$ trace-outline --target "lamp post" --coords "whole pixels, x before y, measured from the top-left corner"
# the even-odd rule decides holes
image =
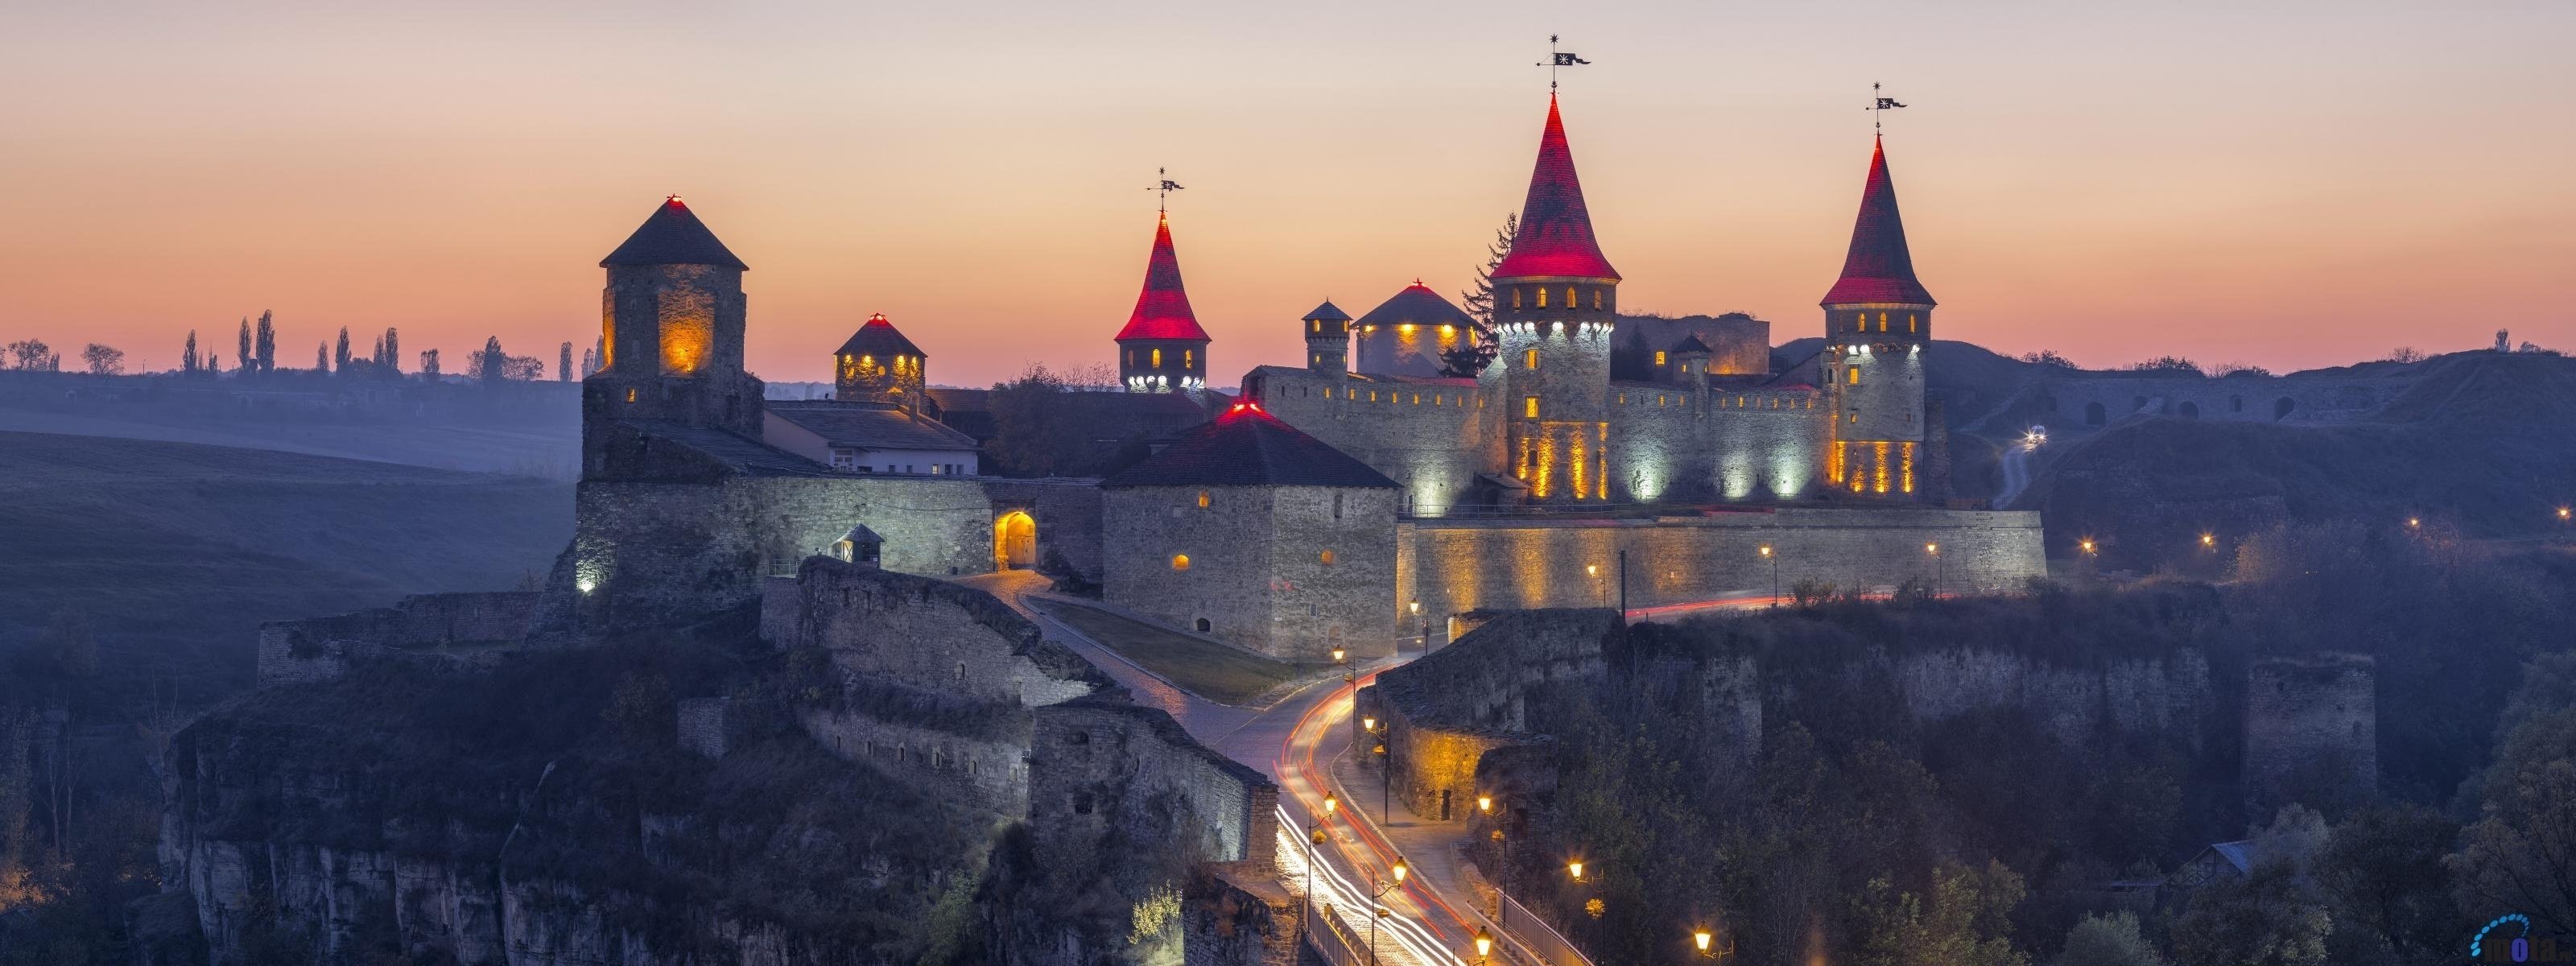
[[[1583,860],[1578,858],[1569,860],[1568,867],[1571,879],[1579,883],[1583,881],[1583,875],[1585,864]]]
[[[1736,944],[1731,936],[1722,947],[1715,944],[1716,936],[1712,928],[1704,924],[1693,928],[1691,938],[1698,956],[1713,959],[1733,955],[1736,951]]]
[[[1328,834],[1319,822],[1314,828],[1310,828],[1307,861],[1305,898],[1310,908],[1315,904],[1315,896],[1313,885],[1316,847],[1323,845],[1328,840]]]
[[[1494,940],[1490,932],[1484,927],[1480,925],[1472,938],[1476,949],[1480,966],[1488,961]]]
[[[1421,619],[1422,607],[1419,598],[1413,598],[1409,605],[1411,613],[1420,621],[1420,628],[1422,652],[1426,657],[1430,649],[1429,629],[1427,619]]]
[[[1759,547],[1759,555],[1769,564],[1771,584],[1771,594],[1770,607],[1776,609],[1780,595],[1778,575],[1778,559],[1771,545],[1765,544]]]
[[[1927,543],[1925,547],[1926,551],[1936,562],[1936,579],[1934,595],[1937,599],[1943,595],[1943,586],[1945,579],[1945,562],[1940,556],[1938,543]]]
[[[1370,961],[1373,966],[1379,961],[1377,941],[1377,922],[1391,915],[1391,911],[1379,901],[1391,892],[1400,887],[1408,871],[1407,864],[1399,857],[1391,866],[1392,880],[1381,883],[1375,870],[1371,869],[1371,897],[1374,914],[1372,920],[1370,943]]]

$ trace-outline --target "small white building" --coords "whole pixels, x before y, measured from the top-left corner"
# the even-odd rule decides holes
[[[771,401],[767,407],[762,441],[846,473],[938,475],[977,475],[979,471],[976,440],[941,423],[888,403],[817,401]]]

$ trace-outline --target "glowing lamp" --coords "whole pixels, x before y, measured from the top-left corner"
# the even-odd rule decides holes
[[[1400,858],[1393,863],[1391,870],[1394,880],[1400,884],[1408,874],[1409,866]]]
[[[1421,611],[1421,605],[1419,599],[1414,599],[1409,603],[1411,613],[1418,615]]]
[[[1939,551],[1937,543],[1927,543],[1925,547],[1927,554],[1937,555]]]
[[[1587,576],[1597,576],[1599,571],[1598,564],[1587,564]]]
[[[1387,748],[1385,744],[1381,742],[1372,747],[1372,754],[1383,755],[1387,754]]]
[[[1489,957],[1494,938],[1484,927],[1480,926],[1474,935],[1473,939],[1479,959]]]
[[[1477,803],[1479,812],[1491,813],[1493,801],[1491,795],[1479,795],[1477,799]]]
[[[577,582],[577,588],[580,593],[589,594],[595,590],[595,582],[587,579]]]
[[[1315,845],[1323,845],[1328,843],[1329,839],[1329,834],[1323,829],[1319,827],[1310,830],[1310,841]]]
[[[2087,554],[2091,554],[2095,552],[2096,546],[2095,542],[2088,538],[2080,541],[2079,547],[2082,552]]]
[[[2557,517],[2562,520],[2567,520],[2571,518],[2571,508],[2567,507],[2562,507],[2557,510]]]
[[[1576,881],[1581,881],[1583,877],[1584,862],[1578,859],[1569,861],[1568,866],[1571,878]]]
[[[1329,817],[1336,811],[1338,803],[1337,797],[1333,794],[1328,792],[1323,802],[1325,814]]]
[[[1363,716],[1363,725],[1364,731],[1374,733],[1376,726],[1376,719],[1372,716]]]
[[[1339,647],[1335,647],[1331,649],[1331,658],[1336,664],[1344,661],[1346,654],[1345,648]]]
[[[1704,926],[1694,928],[1692,936],[1694,944],[1697,950],[1704,955],[1710,953],[1714,936],[1711,930]]]
[[[2204,533],[2200,538],[2201,544],[2205,547],[2214,547],[2214,534]]]
[[[1769,557],[1773,555],[1773,548],[1768,545],[1764,545],[1759,548],[1759,554],[1764,557]]]
[[[2407,521],[2407,525],[2411,528],[2420,528],[2420,518],[2410,517]]]
[[[1404,323],[1397,327],[1399,332],[1405,334],[1410,334],[1415,330],[1415,325],[1411,323]]]

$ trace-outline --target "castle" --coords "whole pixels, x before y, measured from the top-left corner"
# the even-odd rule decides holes
[[[1338,647],[1363,656],[1452,636],[1451,618],[1479,610],[1688,602],[1809,579],[1849,587],[2011,588],[2045,571],[2038,516],[1946,506],[1939,414],[1926,404],[1920,357],[1935,303],[1914,275],[1883,150],[1873,154],[1848,259],[1823,303],[1829,337],[1810,384],[1771,371],[1763,325],[1737,316],[1702,325],[1618,319],[1618,275],[1596,240],[1553,94],[1517,236],[1493,275],[1495,358],[1470,380],[1421,373],[1443,351],[1467,343],[1474,320],[1418,282],[1356,320],[1327,302],[1299,320],[1307,366],[1252,368],[1233,400],[1207,387],[1210,342],[1184,292],[1168,214],[1159,215],[1143,288],[1117,343],[1123,394],[1088,394],[1214,412],[1145,461],[1106,479],[1005,479],[981,475],[972,440],[943,424],[923,350],[880,315],[835,352],[836,400],[769,403],[743,363],[745,265],[675,196],[603,260],[605,367],[585,381],[577,532],[530,627],[538,637],[696,618],[758,600],[764,582],[862,529],[880,537],[885,569],[938,577],[1036,566],[1098,582],[1107,600],[1191,631],[1285,658],[1317,661]]]

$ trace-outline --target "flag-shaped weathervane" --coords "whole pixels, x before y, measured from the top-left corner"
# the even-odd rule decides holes
[[[1551,60],[1538,65],[1550,67],[1551,87],[1552,92],[1557,86],[1556,69],[1566,66],[1584,65],[1591,63],[1574,53],[1555,50],[1560,38],[1556,35],[1551,35]]]
[[[1158,194],[1158,211],[1167,211],[1167,200],[1169,192],[1181,190],[1185,187],[1168,178],[1168,172],[1166,168],[1158,167],[1158,185],[1146,190],[1156,190]]]
[[[1873,131],[1883,130],[1879,112],[1890,109],[1903,108],[1909,106],[1891,97],[1881,95],[1881,85],[1875,82],[1872,84],[1874,103],[1869,109],[1873,114]]]

